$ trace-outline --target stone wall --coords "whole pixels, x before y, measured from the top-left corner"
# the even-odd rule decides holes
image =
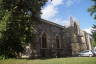
[[[75,21],[72,20],[71,24],[70,26],[66,28],[63,26],[63,27],[57,24],[44,20],[36,27],[36,37],[34,43],[35,44],[31,43],[30,48],[31,50],[29,56],[31,58],[37,58],[48,57],[52,57],[50,58],[55,57],[59,57],[72,56],[77,55],[80,51],[84,50],[91,49],[90,39],[89,34],[88,34],[80,29],[80,28],[79,24]]]

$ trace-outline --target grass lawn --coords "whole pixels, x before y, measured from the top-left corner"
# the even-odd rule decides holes
[[[70,57],[68,58],[59,58],[45,59],[34,59],[30,60],[26,59],[12,59],[0,60],[0,64],[96,64],[96,57]]]

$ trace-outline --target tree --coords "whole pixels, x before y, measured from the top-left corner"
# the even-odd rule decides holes
[[[96,19],[96,0],[92,0],[94,3],[95,4],[88,9],[88,10],[93,17],[94,15],[94,19]]]
[[[96,21],[96,0],[92,0],[94,3],[94,5],[89,8],[88,11],[90,12],[91,16],[93,16]],[[93,25],[92,35],[94,39],[93,46],[96,46],[96,25]]]
[[[34,26],[36,26],[36,23],[40,22],[38,21],[40,18],[41,11],[40,11],[42,6],[44,6],[44,4],[48,1],[46,0],[0,0],[0,11],[3,11],[3,14],[0,15],[0,22],[1,24],[0,23],[1,28],[5,28],[3,29],[5,30],[1,29],[1,37],[0,48],[0,52],[1,56],[2,54],[6,56],[16,56],[20,53],[18,52],[22,52],[23,50],[23,49],[22,45],[27,43],[31,43],[34,38],[34,30],[35,30]],[[3,24],[5,25],[2,26],[2,24]]]

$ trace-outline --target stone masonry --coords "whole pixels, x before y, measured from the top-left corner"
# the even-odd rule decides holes
[[[91,50],[91,38],[90,34],[89,34],[86,32],[80,29],[80,27],[79,22],[78,22],[71,17],[70,18],[70,26],[68,27],[62,26],[52,22],[42,19],[39,21],[41,21],[41,25],[40,23],[37,27],[36,37],[34,42],[34,46],[33,44],[28,44],[25,49],[26,49],[25,54],[22,54],[22,58],[24,55],[27,56],[29,58],[40,58],[45,57],[43,58],[47,57],[45,58],[61,57],[72,56],[76,56],[80,51],[85,50]]]

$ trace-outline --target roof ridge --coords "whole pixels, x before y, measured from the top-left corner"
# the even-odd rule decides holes
[[[43,19],[40,20],[49,24],[54,25],[61,28],[64,28],[64,26],[58,24],[47,20]]]

